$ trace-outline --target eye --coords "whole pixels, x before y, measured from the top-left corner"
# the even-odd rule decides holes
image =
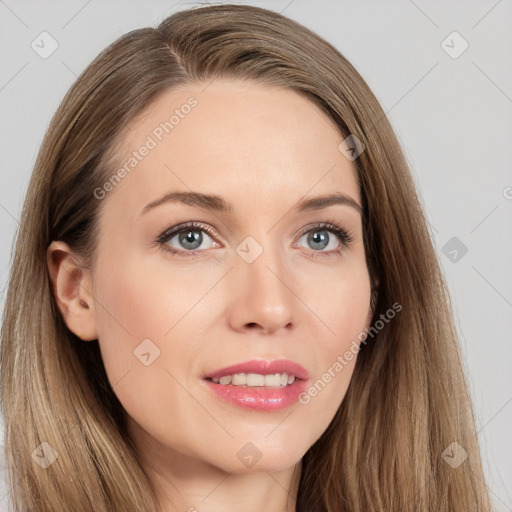
[[[198,250],[206,239],[212,240],[213,244],[211,247],[218,247],[219,245],[211,239],[210,234],[213,234],[213,229],[209,226],[194,222],[188,223],[173,227],[163,233],[158,237],[157,241],[164,249],[172,254],[190,257],[194,257],[199,251]],[[170,245],[172,241],[175,245]]]
[[[189,257],[195,257],[201,252],[200,248],[208,238],[213,244],[205,248],[219,247],[218,243],[210,238],[215,235],[215,230],[206,224],[191,221],[171,228],[159,235],[156,241],[163,249],[174,255]],[[304,238],[312,250],[310,254],[312,258],[340,255],[343,249],[348,247],[352,241],[352,237],[349,231],[329,222],[325,222],[306,227],[301,233],[299,242]],[[330,250],[324,250],[330,246]]]
[[[325,257],[335,255],[340,255],[343,249],[349,247],[352,241],[352,237],[350,232],[334,224],[327,222],[323,222],[309,227],[304,231],[299,241],[305,238],[307,243],[313,250],[312,257]],[[330,246],[330,250],[323,250],[329,248]]]

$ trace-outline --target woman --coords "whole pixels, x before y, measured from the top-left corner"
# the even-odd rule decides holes
[[[49,127],[30,182],[15,250],[1,339],[1,394],[6,423],[6,452],[16,511],[300,511],[490,511],[474,425],[446,288],[404,156],[384,112],[360,75],[336,49],[307,29],[277,13],[250,6],[222,5],[182,11],[164,20],[159,27],[131,31],[101,53],[70,89]]]

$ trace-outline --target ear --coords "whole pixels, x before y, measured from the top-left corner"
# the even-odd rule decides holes
[[[92,278],[89,270],[82,267],[78,258],[66,243],[59,241],[52,241],[47,250],[47,262],[53,293],[60,311],[67,326],[72,332],[84,341],[98,339],[94,311],[94,299],[92,295]]]

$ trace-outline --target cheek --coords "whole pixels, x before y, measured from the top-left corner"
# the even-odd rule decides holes
[[[352,377],[360,344],[369,320],[371,291],[370,280],[366,265],[356,264],[340,270],[335,277],[332,273],[328,276],[317,275],[315,292],[308,292],[310,304],[313,305],[319,331],[311,348],[314,347],[315,371],[308,388],[298,400],[312,416],[322,420],[311,426],[317,429],[316,435],[320,435],[335,414],[344,398]]]
[[[177,360],[186,367],[190,358],[187,354],[187,344],[173,344],[173,337],[182,325],[172,330],[186,312],[183,294],[185,287],[180,287],[176,293],[176,281],[172,294],[160,274],[140,264],[131,264],[126,260],[114,266],[105,266],[103,271],[98,271],[95,289],[96,306],[95,315],[98,327],[98,339],[102,358],[109,381],[117,397],[129,415],[150,431],[155,429],[155,425],[171,425],[173,420],[172,409],[189,398],[172,377],[174,370],[171,362]]]
[[[112,251],[112,255],[104,258],[95,274],[94,293],[96,301],[95,316],[102,359],[111,385],[126,409],[134,413],[142,406],[141,401],[156,402],[160,392],[183,394],[168,372],[181,380],[187,376],[187,370],[194,358],[193,334],[199,325],[198,317],[204,316],[203,303],[199,301],[211,285],[211,273],[191,276],[176,268],[170,273],[168,263],[151,264],[134,254],[130,258],[124,250],[123,254]],[[154,403],[155,410],[159,410],[158,404]]]
[[[325,356],[332,357],[358,337],[365,328],[369,319],[371,291],[369,274],[365,264],[359,260],[354,263],[338,267],[335,272],[323,270],[315,274],[311,274],[302,282],[302,293],[305,298],[304,302],[312,307],[309,308],[312,317],[316,317],[319,330],[318,339],[323,349],[324,363],[326,363]]]
[[[98,272],[96,277],[95,294],[98,304],[95,314],[98,326],[99,336],[120,348],[128,344],[134,348],[145,339],[163,340],[165,335],[179,322],[196,299],[197,291],[184,280],[181,272],[177,271],[171,275],[158,265],[149,265],[139,258],[121,258],[114,264],[105,265]]]
[[[175,318],[179,313],[177,304],[173,304],[164,284],[140,265],[131,264],[128,260],[119,259],[117,265],[105,265],[97,271],[95,286],[95,317],[97,325],[99,343],[103,360],[110,381],[113,387],[129,372],[132,376],[146,369],[147,363],[156,364],[162,354],[164,335],[176,322]],[[143,379],[139,380],[142,393],[145,386],[149,386],[152,378],[151,373],[146,371]]]

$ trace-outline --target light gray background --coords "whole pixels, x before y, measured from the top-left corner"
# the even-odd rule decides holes
[[[306,25],[331,42],[355,65],[383,105],[402,143],[424,203],[439,256],[454,303],[476,414],[477,428],[490,490],[498,511],[512,511],[512,448],[510,440],[512,413],[511,331],[512,327],[512,180],[510,148],[512,144],[512,0],[432,2],[421,0],[317,2],[301,0],[244,2],[276,10]],[[1,145],[0,202],[0,285],[2,289],[0,305],[3,310],[12,243],[28,181],[46,127],[66,91],[85,66],[108,44],[128,30],[158,24],[166,15],[197,3],[162,1],[26,1],[0,0],[0,141]],[[44,30],[50,33],[60,46],[48,59],[42,59],[30,46]],[[449,35],[456,30],[470,46],[455,59],[444,50],[460,51],[462,40]],[[454,236],[468,248],[466,255],[450,246],[443,248]]]

